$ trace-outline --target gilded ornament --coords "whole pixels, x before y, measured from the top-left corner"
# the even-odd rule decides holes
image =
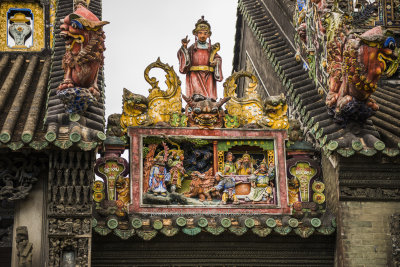
[[[55,23],[56,18],[57,4],[57,0],[50,0],[49,21],[50,19],[50,47],[53,48],[54,46],[54,29],[56,22]]]
[[[148,105],[149,103],[147,98],[139,94],[135,94],[124,88],[123,97],[123,112],[120,119],[120,125],[124,132],[127,132],[127,127],[144,126],[148,126],[152,123],[148,114]]]
[[[9,33],[14,40],[15,44],[16,45],[12,46],[13,49],[17,48],[21,48],[23,49],[28,48],[25,44],[26,41],[29,37],[32,31],[31,26],[26,23],[31,21],[22,13],[16,13],[15,15],[10,18],[10,22],[14,22],[9,26]]]
[[[264,111],[263,115],[257,122],[257,124],[265,128],[278,129],[289,129],[289,123],[287,115],[288,105],[284,94],[282,94],[278,96],[270,96],[266,98],[263,109]]]
[[[325,201],[325,195],[322,193],[314,193],[313,196],[313,201],[317,203],[318,204],[323,204]]]
[[[40,51],[45,48],[45,32],[44,13],[43,9],[39,3],[33,3],[17,2],[13,1],[11,2],[2,2],[0,5],[0,14],[4,14],[0,18],[0,51],[13,51],[11,52],[21,51],[25,52]],[[28,9],[32,12],[34,20],[33,25],[33,44],[30,48],[22,47],[18,48],[14,47],[9,47],[7,43],[7,36],[8,32],[7,27],[7,17],[5,14],[11,9]]]
[[[181,94],[181,82],[179,78],[172,67],[167,64],[162,63],[159,57],[156,62],[152,63],[145,69],[144,76],[146,80],[152,87],[149,91],[150,93],[148,97],[149,106],[148,107],[148,113],[149,117],[153,124],[161,122],[169,123],[172,117],[172,114],[181,114],[182,105]],[[158,85],[159,81],[154,77],[149,78],[149,71],[154,68],[160,68],[166,72],[166,80],[165,82],[168,88],[166,91],[162,91]],[[182,121],[179,124],[180,127],[182,125]]]
[[[251,73],[243,70],[238,72],[233,73],[230,77],[228,77],[224,83],[224,97],[231,97],[230,101],[226,105],[226,109],[228,112],[230,120],[231,119],[236,116],[239,122],[239,124],[244,125],[248,124],[255,123],[262,118],[264,111],[261,98],[257,91],[258,79]],[[237,97],[236,90],[237,86],[236,81],[242,77],[247,77],[251,79],[248,88],[245,88],[243,97]],[[233,121],[227,124],[232,128],[237,125]]]
[[[101,181],[95,181],[93,184],[93,188],[92,188],[94,192],[99,192],[103,191],[104,187],[104,183]]]
[[[324,183],[319,181],[315,181],[312,185],[312,188],[314,192],[318,193],[322,193],[324,191],[325,187]]]

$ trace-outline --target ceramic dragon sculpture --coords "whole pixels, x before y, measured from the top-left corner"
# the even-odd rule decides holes
[[[162,123],[169,123],[173,114],[177,115],[181,114],[182,105],[181,94],[181,82],[179,78],[173,68],[167,64],[162,63],[158,57],[157,61],[152,63],[145,69],[144,76],[146,80],[152,87],[149,91],[150,93],[148,97],[149,106],[148,113],[151,120],[153,124]],[[160,82],[154,77],[149,78],[149,71],[154,68],[159,68],[165,71],[166,73],[165,77],[166,79],[167,90],[165,91],[161,90],[158,84]]]
[[[243,70],[238,72],[234,72],[231,76],[227,78],[224,84],[224,98],[230,98],[230,101],[226,104],[226,108],[229,115],[237,118],[240,125],[250,127],[276,129],[287,129],[289,126],[287,115],[287,110],[288,108],[286,99],[283,94],[276,96],[268,96],[263,101],[257,90],[258,80],[254,74]],[[244,88],[244,92],[242,97],[238,97],[236,93],[237,84],[236,83],[238,79],[245,77],[250,78],[252,82],[249,82],[248,87]],[[229,128],[225,118],[226,127]]]
[[[74,12],[68,15],[61,21],[62,25],[60,27],[61,31],[60,35],[64,37],[66,46],[66,52],[63,58],[62,64],[64,71],[64,78],[58,88],[58,92],[71,88],[87,88],[93,96],[97,98],[101,95],[97,85],[97,79],[99,70],[103,64],[104,58],[103,53],[105,49],[104,42],[105,36],[102,27],[110,22],[105,21],[101,21],[81,3],[78,3]]]
[[[391,36],[390,32],[379,26],[367,31],[360,35],[349,32],[348,35],[339,32],[336,36],[328,40],[328,56],[329,92],[326,99],[326,104],[330,112],[334,115],[336,120],[345,123],[350,120],[360,121],[364,121],[374,113],[379,107],[371,97],[377,88],[379,79],[383,76],[389,77],[395,73],[399,64],[399,48],[396,48],[395,39]]]

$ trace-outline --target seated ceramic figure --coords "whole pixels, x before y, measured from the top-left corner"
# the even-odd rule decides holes
[[[273,181],[275,177],[275,169],[273,164],[271,164],[268,170],[267,165],[264,161],[260,165],[259,169],[254,172],[250,179],[251,183],[251,189],[250,193],[246,196],[245,201],[252,201],[257,202],[262,201],[266,201],[269,203],[271,203],[273,199],[273,185],[274,187]]]

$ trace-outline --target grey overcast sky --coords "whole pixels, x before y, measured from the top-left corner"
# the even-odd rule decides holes
[[[203,14],[211,25],[212,33],[211,39],[212,43],[218,42],[222,45],[219,53],[223,60],[223,71],[224,79],[231,75],[235,30],[237,0],[231,0],[120,0],[103,0],[103,19],[111,23],[103,27],[106,34],[105,64],[106,118],[109,114],[122,112],[122,99],[123,87],[133,92],[147,96],[150,85],[144,80],[144,69],[159,57],[163,63],[167,63],[174,66],[174,70],[179,76],[182,83],[182,92],[185,93],[185,76],[179,73],[178,67],[177,52],[181,45],[181,39],[188,35],[191,45],[194,41],[192,31],[197,21]],[[150,72],[150,76],[155,76],[160,82],[161,89],[166,90],[164,71],[154,69]],[[223,96],[222,82],[217,85],[219,98]]]

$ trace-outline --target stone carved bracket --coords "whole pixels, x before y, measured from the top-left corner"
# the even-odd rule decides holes
[[[17,158],[10,159],[9,157],[0,157],[0,200],[6,200],[10,202],[26,198],[31,190],[33,186],[38,180],[40,171],[44,169],[44,164],[39,160],[26,159],[25,157]]]
[[[396,201],[400,200],[400,189],[396,188],[382,188],[378,187],[378,188],[353,187],[341,186],[340,189],[340,200],[370,200],[368,201],[377,200],[383,200]]]
[[[49,226],[48,231],[50,236],[57,235],[83,235],[90,234],[91,230],[91,220],[88,218],[81,219],[77,218],[73,219],[73,218],[58,219],[54,218],[50,218],[48,221]]]

